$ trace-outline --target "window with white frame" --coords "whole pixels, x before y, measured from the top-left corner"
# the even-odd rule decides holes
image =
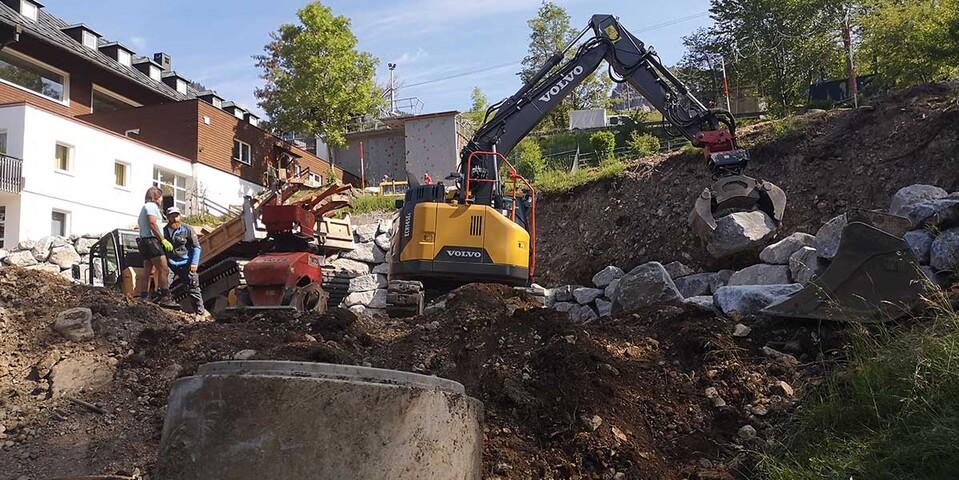
[[[98,37],[92,33],[87,31],[82,31],[81,35],[82,37],[82,44],[88,48],[96,50],[98,47]]]
[[[63,211],[53,210],[51,214],[51,235],[64,237],[68,236],[69,226],[68,227],[69,217],[69,213]]]
[[[251,146],[244,142],[234,138],[234,143],[232,156],[233,160],[247,165],[251,165]]]
[[[55,169],[61,171],[71,171],[73,167],[74,148],[70,145],[58,142],[55,145]]]
[[[56,70],[26,56],[8,49],[3,49],[0,53],[0,81],[62,103],[67,103],[68,77],[66,73]]]
[[[132,66],[132,54],[125,50],[117,48],[117,59],[118,63],[128,66]]]
[[[164,194],[173,196],[175,206],[182,211],[186,210],[187,190],[187,182],[186,177],[154,166],[153,184],[162,190]]]
[[[0,155],[6,155],[7,151],[7,132],[6,130],[2,130],[1,132],[0,130]]]
[[[115,186],[120,187],[127,187],[129,179],[129,164],[120,161],[116,161],[115,164],[114,174],[115,178]]]
[[[20,5],[20,11],[22,15],[30,19],[35,21],[38,19],[39,7],[34,3],[28,0],[21,0]]]

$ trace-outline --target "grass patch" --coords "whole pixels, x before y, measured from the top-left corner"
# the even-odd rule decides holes
[[[395,211],[395,200],[403,197],[397,196],[369,195],[358,195],[353,199],[352,206],[349,210],[349,213],[355,215],[380,211]]]
[[[848,364],[837,372],[816,391],[808,395],[793,424],[787,426],[788,433],[783,449],[764,458],[761,466],[771,480],[842,479],[954,479],[959,471],[959,366],[959,318],[943,294],[932,301],[935,306],[933,318],[914,325],[875,329],[857,334],[849,350]]]
[[[599,180],[622,176],[626,169],[626,164],[619,160],[604,161],[600,166],[580,168],[575,173],[559,170],[548,170],[540,175],[536,180],[535,187],[538,191],[545,193],[558,193],[567,192],[577,187]]]
[[[228,216],[220,216],[207,213],[197,214],[184,216],[181,220],[184,223],[191,226],[217,226],[225,222]]]

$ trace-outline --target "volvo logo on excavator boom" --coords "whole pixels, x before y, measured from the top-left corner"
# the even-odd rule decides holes
[[[584,70],[582,66],[576,66],[573,70],[566,75],[552,87],[551,87],[547,93],[539,98],[542,102],[548,102],[555,96],[561,92],[577,77],[582,74]]]

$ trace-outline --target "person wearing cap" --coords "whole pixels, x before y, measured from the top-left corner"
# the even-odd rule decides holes
[[[181,211],[174,205],[166,210],[167,223],[163,230],[164,239],[170,243],[172,247],[167,253],[167,261],[171,273],[187,286],[190,301],[194,313],[202,316],[206,315],[197,271],[201,255],[201,248],[196,234],[193,228],[181,221]]]

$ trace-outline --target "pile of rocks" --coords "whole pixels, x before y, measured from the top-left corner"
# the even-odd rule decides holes
[[[59,274],[68,279],[73,279],[72,268],[78,264],[83,279],[89,270],[89,256],[90,248],[99,240],[100,235],[90,235],[64,237],[56,236],[45,237],[37,241],[25,240],[18,243],[15,248],[9,251],[0,248],[0,260],[4,266],[15,266],[33,270],[40,270],[55,274]]]
[[[387,254],[392,236],[392,221],[384,220],[377,223],[354,226],[354,240],[355,248],[328,259],[335,280],[347,283],[347,293],[340,305],[357,313],[366,315],[385,314],[387,295],[389,265]]]
[[[760,313],[762,309],[786,298],[822,273],[837,254],[842,231],[848,222],[845,214],[827,221],[815,235],[798,232],[764,248],[759,255],[760,263],[736,271],[698,272],[678,262],[663,265],[658,262],[648,262],[627,272],[616,266],[607,267],[595,275],[591,287],[569,285],[551,289],[543,289],[547,306],[568,313],[574,321],[585,321],[608,316],[618,311],[638,309],[649,305],[686,303],[712,309],[725,315],[735,317]],[[907,218],[912,228],[904,237],[932,283],[942,285],[945,276],[959,272],[959,192],[950,194],[937,186],[913,185],[900,190],[894,195],[889,212]],[[747,230],[765,230],[754,225]],[[765,235],[753,235],[758,242]]]

